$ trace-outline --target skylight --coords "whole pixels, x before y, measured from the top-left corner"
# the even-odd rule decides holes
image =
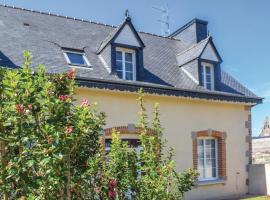
[[[83,51],[82,52],[80,51],[64,51],[64,55],[69,65],[76,66],[90,67],[91,66],[88,60]]]

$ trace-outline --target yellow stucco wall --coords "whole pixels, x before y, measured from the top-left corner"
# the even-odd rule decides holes
[[[244,123],[248,120],[249,111],[244,110],[244,105],[238,104],[186,99],[175,97],[171,97],[150,95],[146,95],[145,99],[148,112],[151,116],[153,105],[156,101],[160,104],[162,125],[164,129],[164,135],[168,142],[169,146],[174,147],[176,155],[175,158],[178,170],[183,170],[192,167],[192,143],[191,132],[210,129],[227,132],[226,146],[227,178],[224,184],[219,184],[203,186],[199,186],[186,194],[185,199],[191,200],[218,199],[227,196],[234,196],[247,193],[246,179],[249,177],[245,167],[248,163],[248,157],[245,155],[248,150],[248,144],[245,139],[249,132]],[[91,102],[98,102],[98,110],[106,112],[107,118],[106,128],[117,126],[126,125],[132,123],[136,124],[137,120],[138,107],[136,99],[137,95],[133,93],[123,92],[117,92],[106,90],[100,90],[85,88],[77,88],[77,99],[87,98]]]

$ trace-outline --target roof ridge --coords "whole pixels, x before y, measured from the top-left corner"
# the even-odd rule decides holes
[[[106,23],[96,22],[91,20],[83,19],[84,18],[80,19],[75,17],[71,17],[62,15],[49,12],[43,11],[38,11],[36,10],[19,7],[9,5],[0,3],[0,7],[4,7],[9,8],[26,11],[30,12],[35,13],[46,15],[53,16],[61,18],[69,19],[82,22],[94,24],[101,25],[114,28],[118,28],[120,26],[115,25],[105,24]],[[136,31],[139,33],[146,34],[154,36],[171,40],[177,41],[181,41],[181,40],[174,38],[169,37],[160,35],[153,33],[151,33],[143,31]]]
[[[46,15],[53,16],[61,18],[69,19],[73,20],[78,21],[89,23],[100,25],[101,25],[109,27],[117,28],[117,26],[113,25],[111,25],[103,23],[93,21],[85,19],[80,19],[75,17],[71,17],[62,15],[49,12],[43,11],[39,11],[31,9],[24,8],[20,7],[12,6],[5,4],[0,4],[0,7],[12,8],[13,9],[21,10],[30,12],[35,13]]]
[[[210,39],[212,37],[210,36],[209,36],[203,40],[200,41],[200,42],[193,45],[187,49],[185,49],[184,51],[180,51],[182,52],[175,54],[178,55],[176,56],[181,55],[189,51],[202,43]]]

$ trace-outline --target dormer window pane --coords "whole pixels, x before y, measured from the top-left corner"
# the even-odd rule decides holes
[[[125,61],[128,62],[132,63],[132,54],[130,53],[126,53],[125,56]]]
[[[122,52],[117,51],[116,54],[116,60],[121,60],[122,62]]]

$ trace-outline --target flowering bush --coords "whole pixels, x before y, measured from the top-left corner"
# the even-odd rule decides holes
[[[1,155],[0,170],[0,197],[7,199],[24,199],[28,198],[37,199],[79,199],[81,192],[90,187],[88,178],[85,174],[88,160],[95,156],[99,149],[99,142],[100,132],[104,123],[104,114],[96,112],[95,105],[90,105],[85,99],[81,105],[75,106],[73,97],[75,84],[74,77],[74,70],[58,75],[47,75],[43,66],[39,66],[38,72],[34,73],[29,67],[31,56],[28,52],[24,52],[25,62],[22,69],[11,70],[4,68],[0,68],[0,151]]]

